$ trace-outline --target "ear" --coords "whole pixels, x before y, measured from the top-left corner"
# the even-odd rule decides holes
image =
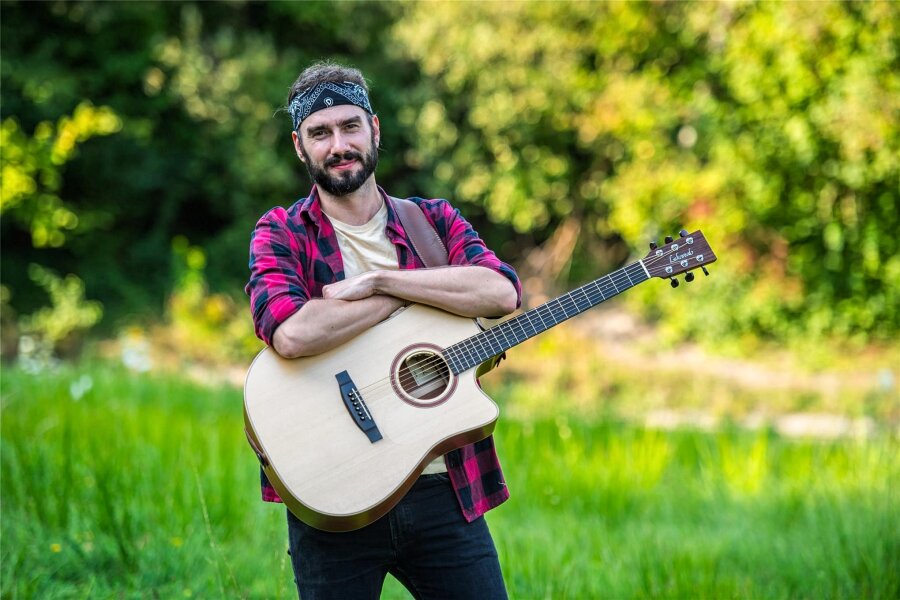
[[[302,148],[302,144],[299,135],[296,131],[292,131],[291,135],[296,154],[301,161],[305,163],[305,159]]]
[[[372,125],[375,142],[377,148],[380,144],[380,123],[377,115],[372,115]]]

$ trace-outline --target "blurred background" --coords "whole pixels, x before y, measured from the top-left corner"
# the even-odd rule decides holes
[[[391,195],[449,198],[522,278],[526,306],[533,306],[647,254],[649,242],[700,228],[719,257],[710,274],[676,289],[657,279],[518,348],[482,383],[502,407],[497,437],[514,500],[489,515],[512,597],[896,597],[900,592],[900,341],[900,48],[900,3],[568,2],[3,2],[0,6],[0,202],[2,333],[2,597],[288,597],[293,593],[281,510],[257,501],[255,459],[242,438],[240,385],[248,363],[259,349],[245,296],[249,235],[259,215],[308,195],[310,183],[290,144],[290,119],[282,110],[290,83],[311,61],[328,58],[356,66],[367,76],[383,133],[377,179]],[[391,580],[385,597],[409,597]]]

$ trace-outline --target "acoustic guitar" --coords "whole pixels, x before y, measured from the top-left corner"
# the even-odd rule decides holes
[[[652,245],[646,257],[483,331],[475,320],[416,303],[410,306],[339,347],[316,356],[285,360],[270,348],[263,349],[254,360],[245,379],[244,412],[246,434],[271,484],[291,511],[309,525],[329,532],[359,529],[384,515],[405,495],[428,462],[454,449],[483,439],[492,433],[500,409],[480,388],[476,379],[506,350],[653,277],[670,278],[676,287],[676,275],[687,272],[685,280],[693,280],[693,271],[717,260],[701,232],[683,232],[677,241],[667,236],[665,246]]]

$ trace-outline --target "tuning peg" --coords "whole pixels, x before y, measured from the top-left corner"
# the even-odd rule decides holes
[[[695,277],[693,272],[688,272],[685,276],[685,281],[688,282],[688,283],[693,281]]]
[[[688,236],[688,231],[685,229],[681,229],[679,233],[680,237],[682,237],[683,238]]]
[[[673,242],[673,237],[671,236],[666,236],[665,239],[665,243],[669,243]]]
[[[676,288],[679,286],[679,282],[676,277],[675,279],[674,277],[670,279],[670,284],[672,288]]]
[[[702,271],[704,272],[705,276],[709,276],[709,273],[706,267],[705,266],[701,266]]]
[[[655,250],[657,249],[657,245],[656,242],[650,242],[649,245],[651,250]]]

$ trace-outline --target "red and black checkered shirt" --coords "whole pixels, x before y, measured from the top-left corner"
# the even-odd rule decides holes
[[[312,298],[322,297],[322,287],[344,279],[343,263],[334,228],[322,212],[315,185],[309,196],[298,201],[287,209],[274,207],[260,219],[252,235],[250,247],[250,278],[245,290],[249,296],[257,336],[270,346],[276,328]],[[484,440],[450,452],[444,458],[464,517],[470,522],[510,497],[491,436]],[[505,276],[514,284],[520,302],[522,289],[515,271],[488,249],[468,222],[444,199],[427,200],[415,197],[409,199],[417,204],[440,236],[449,252],[449,265],[469,265],[487,267]],[[379,188],[389,210],[385,233],[397,249],[398,265],[401,270],[424,268],[424,263],[416,253],[387,195]],[[262,471],[262,499],[272,502],[282,502]]]

